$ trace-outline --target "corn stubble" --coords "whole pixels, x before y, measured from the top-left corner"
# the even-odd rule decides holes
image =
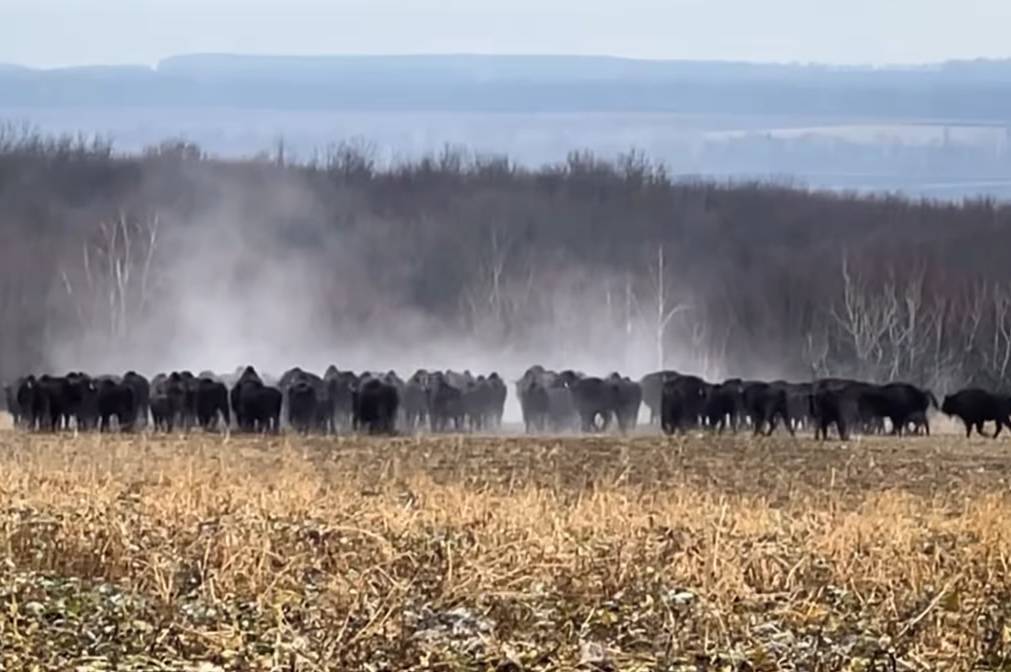
[[[333,439],[181,437],[34,437],[0,432],[0,669],[503,669],[1007,669],[1011,628],[1010,458],[1005,443],[942,438],[818,444],[809,440],[722,438],[511,438]]]

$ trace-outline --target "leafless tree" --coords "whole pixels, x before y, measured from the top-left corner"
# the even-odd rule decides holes
[[[488,228],[485,245],[474,253],[475,269],[472,282],[464,290],[462,296],[474,328],[488,335],[503,336],[511,329],[510,317],[517,301],[521,303],[532,289],[534,278],[532,268],[526,275],[526,282],[511,282],[506,273],[512,254],[515,238],[508,225],[503,222],[496,222]]]
[[[68,299],[75,309],[81,327],[87,331],[98,330],[117,342],[129,336],[133,320],[146,312],[152,300],[152,272],[159,241],[159,219],[157,215],[141,220],[129,218],[123,211],[116,219],[99,222],[93,239],[81,244],[80,265],[76,273],[61,271],[61,280]]]
[[[685,302],[679,302],[674,299],[671,287],[671,273],[668,268],[665,247],[661,245],[656,248],[655,259],[650,265],[649,269],[650,311],[650,320],[653,336],[657,369],[664,369],[666,365],[666,346],[668,327],[673,319],[678,315],[691,309],[690,305]]]
[[[677,179],[636,151],[612,161],[578,151],[556,164],[530,170],[501,157],[474,157],[458,148],[380,168],[369,146],[344,144],[309,165],[268,150],[261,161],[218,160],[186,141],[171,140],[141,155],[116,154],[107,143],[75,136],[47,138],[30,129],[0,129],[0,302],[0,379],[46,365],[47,344],[92,332],[117,343],[133,338],[162,295],[162,279],[186,282],[173,271],[179,241],[198,246],[223,209],[240,239],[264,258],[298,259],[308,287],[322,298],[312,327],[334,342],[395,327],[399,315],[408,314],[493,345],[555,342],[559,349],[579,345],[626,356],[629,367],[690,367],[716,375],[850,376],[921,381],[943,389],[967,383],[1011,388],[1011,270],[1000,251],[1011,247],[1011,207],[989,200],[949,204],[809,192],[778,184],[718,184],[702,179]],[[237,298],[244,299],[242,281],[223,276]],[[242,275],[256,274],[260,258],[242,264]]]

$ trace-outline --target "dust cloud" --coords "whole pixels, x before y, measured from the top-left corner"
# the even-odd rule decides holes
[[[228,372],[250,363],[274,378],[293,366],[321,373],[331,364],[343,370],[396,371],[405,378],[418,368],[498,373],[511,385],[505,420],[512,422],[521,418],[512,383],[533,363],[556,369],[570,368],[595,376],[617,371],[636,379],[658,367],[655,329],[648,306],[632,305],[620,291],[628,275],[567,262],[553,267],[550,288],[536,292],[542,310],[539,317],[513,326],[508,336],[468,320],[464,307],[448,315],[419,307],[412,297],[412,283],[429,272],[404,255],[389,254],[388,246],[396,246],[395,232],[367,219],[356,227],[333,226],[327,208],[296,181],[262,184],[255,194],[231,184],[216,185],[216,201],[191,212],[162,210],[143,297],[130,290],[116,302],[93,301],[91,321],[52,336],[47,358],[54,373],[81,369],[94,374],[119,373],[132,369],[149,376],[172,370]],[[717,378],[724,375],[721,362],[704,353],[706,344],[688,341],[695,323],[690,310],[669,325],[664,366]],[[110,333],[102,312],[121,310],[124,318],[120,330]],[[445,286],[442,291],[463,296],[467,287]],[[123,259],[135,268],[134,284],[143,265],[135,259]],[[691,297],[684,287],[677,287],[680,298]]]

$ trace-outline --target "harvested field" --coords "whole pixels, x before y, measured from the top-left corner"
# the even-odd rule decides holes
[[[1011,443],[950,437],[818,443],[805,439],[685,438],[509,438],[335,439],[89,436],[57,438],[2,432],[0,444],[0,669],[501,669],[1007,669],[1011,648]]]

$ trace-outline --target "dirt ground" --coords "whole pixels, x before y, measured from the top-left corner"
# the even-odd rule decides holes
[[[824,442],[784,438],[503,438],[455,437],[387,439],[99,436],[43,437],[3,431],[0,442],[0,669],[18,669],[33,662],[42,669],[324,669],[1006,669],[1011,639],[1011,442],[943,437]]]

